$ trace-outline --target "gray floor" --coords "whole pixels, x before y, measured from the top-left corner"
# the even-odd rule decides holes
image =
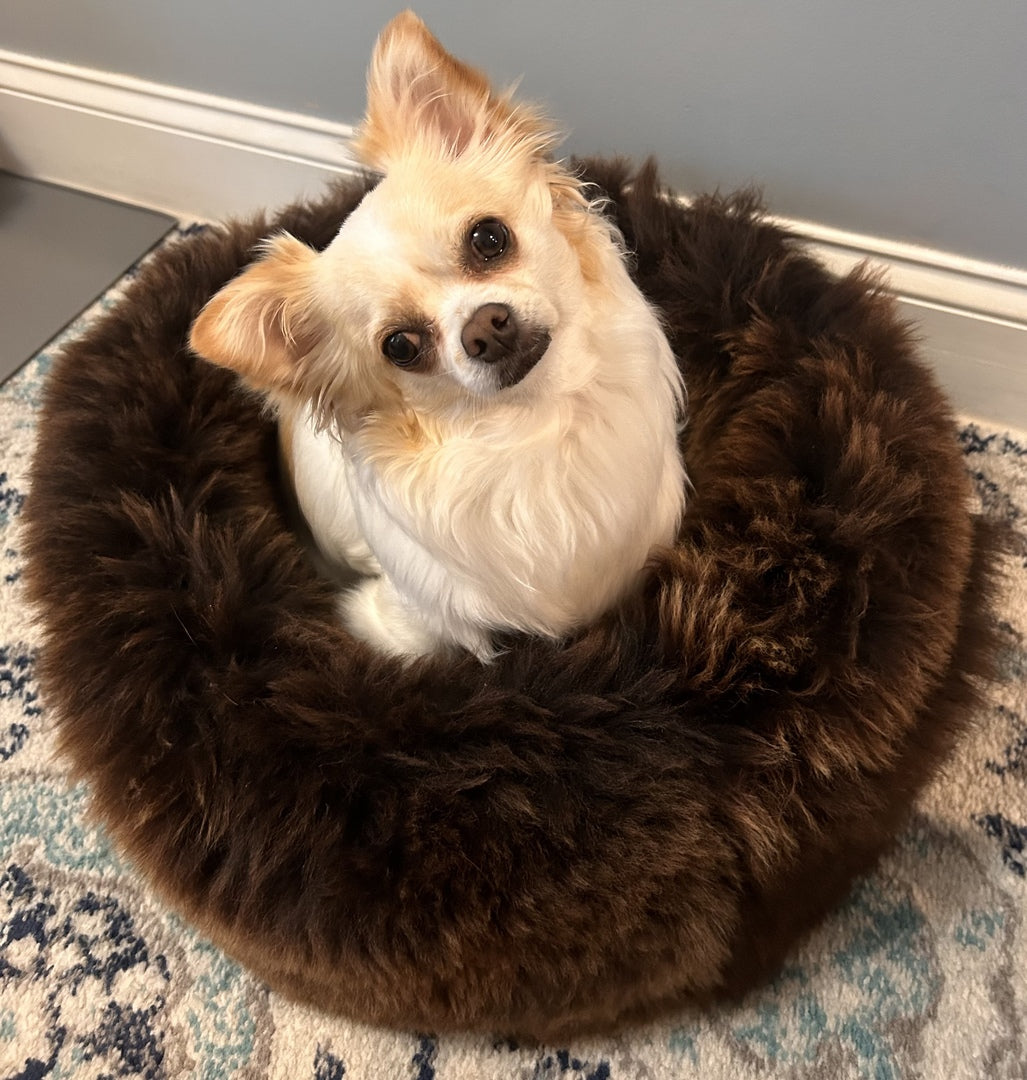
[[[79,314],[174,225],[172,217],[0,172],[0,381],[10,376]]]

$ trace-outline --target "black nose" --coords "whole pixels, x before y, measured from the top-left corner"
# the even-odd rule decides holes
[[[518,337],[518,324],[511,310],[500,304],[490,303],[481,306],[474,312],[462,330],[461,341],[466,354],[471,358],[484,362],[493,362],[505,356],[515,347]]]

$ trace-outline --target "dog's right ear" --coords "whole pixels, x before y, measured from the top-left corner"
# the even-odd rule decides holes
[[[235,370],[254,387],[263,390],[287,389],[297,381],[300,360],[314,348],[319,336],[313,321],[313,274],[316,252],[291,236],[282,234],[267,242],[264,256],[218,292],[201,311],[192,326],[188,343],[197,354],[214,363]]]

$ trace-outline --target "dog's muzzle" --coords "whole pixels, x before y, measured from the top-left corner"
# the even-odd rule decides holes
[[[544,329],[520,322],[509,307],[496,303],[489,303],[478,308],[466,323],[461,334],[461,342],[466,354],[471,360],[488,365],[493,369],[498,389],[504,389],[520,382],[542,358],[550,343],[550,334]]]

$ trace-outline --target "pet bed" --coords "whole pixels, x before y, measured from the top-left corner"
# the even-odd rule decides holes
[[[213,940],[284,993],[368,1021],[428,1030],[472,1028],[545,1037],[631,1022],[664,1010],[736,994],[772,975],[798,937],[828,911],[889,843],[914,797],[958,735],[987,662],[986,610],[994,542],[967,510],[967,483],[947,406],[888,300],[864,274],[836,280],[761,215],[753,196],[702,198],[687,208],[665,197],[650,166],[632,177],[616,162],[587,166],[624,233],[639,286],[661,310],[688,386],[689,416],[681,443],[693,488],[677,547],[657,557],[645,594],[563,646],[512,638],[495,663],[426,661],[407,668],[351,639],[335,620],[332,591],[308,564],[280,495],[274,425],[228,373],[191,356],[184,342],[200,306],[252,258],[258,239],[280,228],[319,248],[327,244],[370,181],[347,181],[319,202],[189,237],[145,265],[125,300],[62,354],[49,380],[27,514],[28,583],[45,631],[40,680],[64,745],[112,836],[155,887]]]

